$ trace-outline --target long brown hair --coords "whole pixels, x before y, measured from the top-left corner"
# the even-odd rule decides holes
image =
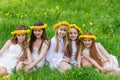
[[[63,42],[64,44],[62,52],[65,53],[66,51],[66,50],[68,43],[68,33],[66,31],[66,34],[63,38]],[[56,44],[55,50],[57,53],[59,49],[59,45],[58,34],[57,35],[58,31],[56,28],[56,36],[55,34]],[[67,26],[69,25],[64,25]]]
[[[80,39],[79,40],[79,35],[81,35],[81,33],[79,33],[80,32],[76,29],[78,33],[78,35],[77,39],[75,40],[76,46],[77,52],[76,50],[76,55],[75,59],[77,59],[79,52],[81,52],[82,48],[82,43]],[[72,45],[72,41],[69,37],[68,51],[67,49],[67,55],[70,59],[72,56],[72,50],[73,52]],[[75,28],[74,27],[74,29],[75,29]]]
[[[19,60],[21,61],[27,58],[27,50],[26,52],[27,44],[27,35],[26,33],[26,37],[22,44],[23,55],[21,56]],[[13,38],[12,37],[11,41],[13,44],[17,44],[18,42],[18,38],[17,40],[16,33]],[[17,25],[16,30],[26,30],[25,27],[26,26],[21,25],[19,26],[18,27]]]
[[[29,44],[29,48],[31,53],[33,52],[33,45],[37,38],[34,34],[33,30],[34,31],[32,28],[32,32],[30,38]],[[43,32],[41,37],[42,41],[42,42],[39,48],[38,53],[40,52],[41,48],[41,47],[44,41],[48,46],[48,43],[49,41],[46,34],[46,30],[43,28],[42,27]],[[44,24],[42,22],[38,21],[33,25],[36,26],[43,26]],[[48,42],[45,41],[46,39],[47,41]]]
[[[91,38],[93,42],[90,48],[90,57],[94,59],[100,66],[103,66],[103,63],[99,57],[98,52],[95,45],[95,40]],[[90,32],[87,32],[83,34],[87,35],[92,35],[92,33]]]

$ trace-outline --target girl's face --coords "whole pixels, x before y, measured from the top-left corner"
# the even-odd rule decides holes
[[[63,38],[66,34],[68,29],[68,27],[64,25],[60,25],[62,26],[58,27],[57,31],[59,31],[57,33],[59,37]]]
[[[41,38],[42,34],[43,34],[43,30],[41,29],[37,30],[33,30],[33,32],[36,37],[37,38]]]
[[[94,41],[90,38],[84,38],[83,40],[83,44],[87,47],[85,48],[90,48],[93,42]]]
[[[18,40],[18,44],[19,43],[25,42],[24,41],[26,37],[26,34],[17,34],[16,36]]]
[[[76,40],[78,36],[78,32],[75,28],[71,28],[69,33],[69,37],[72,41]]]

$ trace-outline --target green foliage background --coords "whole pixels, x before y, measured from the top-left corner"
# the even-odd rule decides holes
[[[54,24],[59,22],[60,21],[67,21],[71,23],[77,24],[83,31],[83,32],[90,31],[97,36],[97,41],[101,43],[106,49],[108,52],[116,56],[117,56],[118,60],[120,60],[120,40],[120,34],[119,36],[120,28],[120,0],[0,0],[0,49],[4,45],[7,40],[13,36],[9,33],[14,30],[16,26],[21,25],[25,25],[28,30],[30,25],[31,27],[35,22],[39,20],[43,22],[44,23],[48,24],[47,33],[48,37],[50,38],[55,35],[54,34],[53,26]],[[57,71],[58,70],[53,70],[51,71],[47,66],[43,67],[45,68],[39,69],[35,72],[31,73],[14,72],[14,76],[12,76],[10,80],[52,80],[54,79],[59,80],[63,79],[64,80],[70,79],[71,80],[108,80],[106,79],[113,80],[119,80],[120,76],[109,76],[105,74],[100,74],[93,69],[86,68],[76,69],[76,68],[63,74]]]

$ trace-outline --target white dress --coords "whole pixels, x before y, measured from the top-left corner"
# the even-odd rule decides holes
[[[70,61],[70,65],[71,64],[75,66],[77,66],[77,62],[75,58],[76,57],[76,53],[77,49],[76,46],[76,42],[74,41],[72,41],[72,56]]]
[[[34,47],[33,50],[32,56],[33,60],[36,60],[40,54],[41,50],[39,53],[38,52],[38,48]],[[41,61],[37,64],[38,67],[42,67],[45,63],[45,57],[43,57]],[[41,48],[42,51],[43,50],[42,47],[43,49],[46,44],[44,42]]]
[[[112,63],[110,63],[109,59],[100,51],[98,47],[102,47],[103,46],[99,43],[95,43],[96,48],[98,52],[99,58],[100,58],[102,62],[104,62],[103,68],[106,69],[110,69],[114,71],[120,71],[119,64],[118,66],[118,61],[116,57],[112,55],[108,55],[110,56],[110,59]],[[89,55],[90,57],[89,49],[86,48],[82,51],[85,53]]]
[[[23,54],[21,46],[18,44],[13,45],[15,44],[11,44],[9,48],[0,56],[0,66],[2,66],[6,68],[8,73],[11,73],[12,69],[14,69],[17,64],[17,62],[22,55]]]
[[[59,42],[59,46],[58,53],[55,52],[56,42],[56,40],[54,36],[51,40],[51,44],[47,52],[46,56],[46,60],[49,62],[50,68],[57,68],[59,64],[63,58],[64,57],[64,53],[62,52],[63,46],[64,45],[63,42],[63,38],[58,37]]]

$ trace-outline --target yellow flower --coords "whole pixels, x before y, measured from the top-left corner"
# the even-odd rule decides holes
[[[10,15],[10,14],[9,12],[4,15],[8,16]]]
[[[23,15],[21,15],[21,18],[23,18]]]
[[[87,25],[84,24],[81,26],[85,27]]]
[[[59,6],[58,6],[56,6],[56,10],[58,10],[59,12],[60,8]]]
[[[30,26],[31,29],[37,29],[35,30],[42,29],[43,28],[44,30],[47,26],[47,24],[42,25],[44,26]]]
[[[88,24],[93,25],[93,23],[91,22]]]
[[[80,28],[75,24],[70,24],[70,27],[73,28],[77,29],[80,34],[83,34],[81,28]]]
[[[7,76],[3,76],[2,79],[5,80],[9,78],[11,76],[9,75],[5,75]]]
[[[70,25],[67,21],[63,21],[61,22],[60,22],[54,25],[54,29],[56,29],[60,26],[62,25],[66,25],[68,28],[68,33],[70,30]]]
[[[18,12],[16,15],[17,16],[19,16]]]
[[[29,33],[31,31],[29,30],[13,30],[15,31],[11,32],[12,35],[16,34],[20,34]]]
[[[47,12],[44,12],[44,15],[47,15]]]
[[[91,38],[95,40],[96,40],[96,36],[92,35],[80,35],[79,38]]]

